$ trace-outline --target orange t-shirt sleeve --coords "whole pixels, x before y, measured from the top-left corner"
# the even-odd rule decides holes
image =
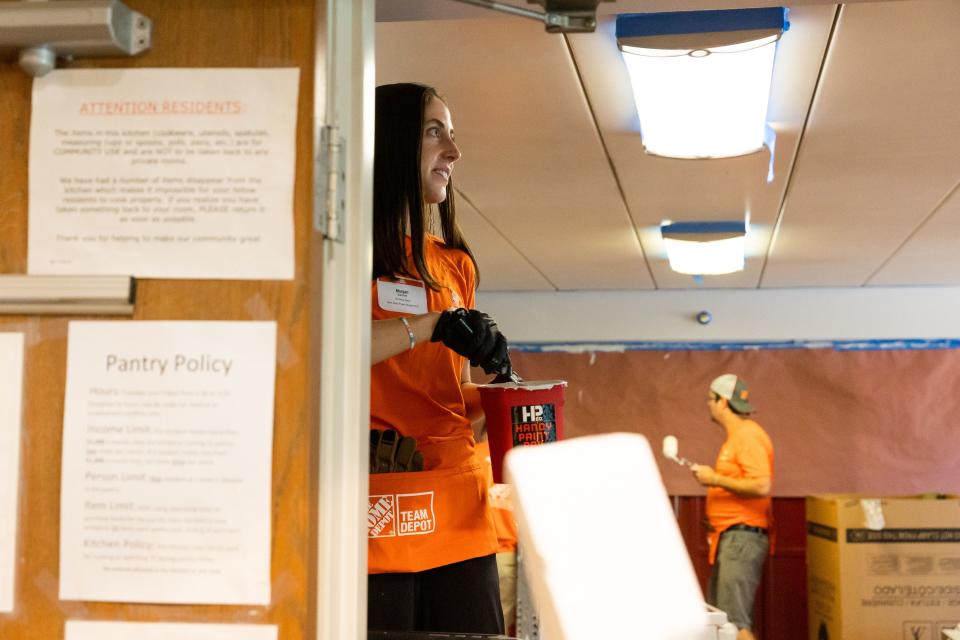
[[[464,298],[463,302],[466,309],[475,309],[476,272],[470,259],[465,253],[461,253],[460,258],[461,262],[460,267],[460,273],[463,274],[464,286]]]
[[[742,473],[741,477],[748,478],[763,478],[772,476],[772,470],[770,465],[769,454],[759,442],[750,442],[745,444],[738,454],[737,459],[740,465]]]

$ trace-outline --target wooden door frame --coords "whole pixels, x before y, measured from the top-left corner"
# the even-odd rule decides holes
[[[373,0],[316,0],[316,37],[314,123],[315,153],[320,153],[319,134],[324,124],[335,126],[344,139],[343,151],[346,160],[345,205],[342,242],[325,239],[315,230],[313,234],[312,268],[323,276],[312,280],[322,284],[321,326],[313,329],[322,338],[319,368],[320,391],[318,453],[317,640],[337,640],[366,638],[366,505],[368,492],[368,459],[370,311],[369,283],[371,274],[374,99],[374,33],[375,9]],[[314,185],[326,176],[314,175]]]

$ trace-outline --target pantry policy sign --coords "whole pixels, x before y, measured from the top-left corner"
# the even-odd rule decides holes
[[[272,322],[71,322],[69,326],[62,465],[60,555],[60,599],[114,602],[267,605],[270,601],[271,462],[272,458],[276,324]]]
[[[296,144],[295,140],[299,70],[285,69],[91,69],[57,70],[34,80],[30,131],[28,273],[55,275],[131,275],[139,277],[235,279],[292,279],[294,275],[293,191]]]

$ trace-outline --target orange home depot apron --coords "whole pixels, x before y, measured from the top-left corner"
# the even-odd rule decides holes
[[[510,484],[494,484],[491,460],[488,441],[476,442],[475,455],[485,473],[488,490],[489,503],[498,541],[497,553],[512,551],[517,548],[518,533],[511,496],[512,492]]]
[[[484,475],[479,465],[474,462],[467,462],[456,468],[416,472],[371,474],[368,513],[368,573],[405,572],[418,572],[493,553],[497,551],[497,539],[488,504],[487,487]]]

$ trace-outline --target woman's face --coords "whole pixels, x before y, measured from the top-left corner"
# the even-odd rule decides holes
[[[426,104],[424,112],[423,133],[421,144],[421,178],[423,198],[426,204],[438,204],[446,199],[448,186],[454,164],[461,156],[459,149],[454,141],[454,133],[450,113],[444,102],[436,97],[431,97]]]

